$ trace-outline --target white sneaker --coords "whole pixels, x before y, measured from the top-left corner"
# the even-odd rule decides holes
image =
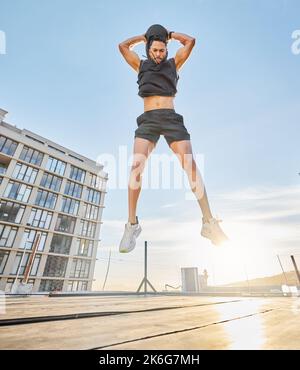
[[[225,234],[219,225],[219,222],[222,222],[222,220],[216,218],[212,218],[205,222],[204,221],[202,217],[202,222],[203,222],[201,231],[201,235],[206,238],[210,239],[213,244],[215,245],[219,245],[223,242],[229,240],[229,239]]]
[[[119,246],[119,252],[122,253],[127,253],[131,251],[135,248],[136,243],[136,239],[140,234],[142,230],[140,225],[141,224],[137,223],[133,225],[129,222],[125,223],[125,228],[123,236]]]

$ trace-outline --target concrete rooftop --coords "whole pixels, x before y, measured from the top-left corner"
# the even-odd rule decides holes
[[[289,297],[253,298],[223,297],[144,295],[139,296],[130,295],[124,296],[52,297],[41,296],[21,297],[6,297],[6,313],[0,314],[0,349],[92,349],[107,350],[114,349],[171,350],[228,349],[300,349],[300,299]]]

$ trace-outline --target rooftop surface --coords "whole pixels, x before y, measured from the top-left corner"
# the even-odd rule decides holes
[[[123,296],[52,297],[42,296],[20,297],[6,297],[6,313],[0,314],[0,349],[78,349],[83,350],[92,349],[107,350],[111,349],[170,350],[229,349],[300,349],[300,299],[296,297],[247,298],[231,297],[177,296],[129,295]]]

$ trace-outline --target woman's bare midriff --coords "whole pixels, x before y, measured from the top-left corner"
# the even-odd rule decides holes
[[[151,110],[158,109],[174,109],[174,102],[173,104],[174,97],[168,96],[151,96],[147,97],[144,97],[144,112]]]

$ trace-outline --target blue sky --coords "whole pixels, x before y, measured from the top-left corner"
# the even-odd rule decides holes
[[[151,24],[159,23],[170,29],[196,37],[196,44],[190,58],[179,72],[178,93],[175,100],[175,110],[184,116],[185,124],[191,135],[193,150],[204,157],[204,179],[213,211],[223,219],[224,228],[233,239],[237,238],[242,254],[256,256],[253,251],[260,253],[261,268],[254,262],[248,263],[247,270],[250,277],[277,272],[276,253],[297,253],[300,221],[299,212],[299,146],[300,56],[292,53],[292,32],[300,28],[300,5],[298,0],[245,0],[163,1],[159,2],[75,0],[52,1],[22,0],[6,1],[0,0],[0,30],[6,34],[6,55],[0,55],[0,107],[8,111],[7,121],[37,133],[95,160],[105,152],[117,157],[120,146],[126,146],[131,153],[137,116],[143,112],[143,101],[137,94],[136,74],[123,59],[118,49],[118,43],[132,36],[144,33]],[[180,267],[193,266],[214,270],[215,283],[244,278],[244,272],[233,274],[240,265],[237,255],[213,250],[209,242],[200,237],[200,214],[195,201],[187,200],[183,190],[145,190],[141,195],[138,211],[143,229],[136,251],[127,256],[119,255],[117,249],[127,215],[127,189],[110,189],[106,197],[101,235],[102,243],[98,255],[95,288],[101,289],[105,273],[108,251],[112,248],[112,263],[106,289],[134,289],[142,275],[142,257],[143,241],[147,238],[153,246],[149,262],[154,281],[160,289],[164,283],[180,284]],[[162,136],[155,152],[171,154]],[[169,45],[169,57],[173,56],[181,44],[173,40]],[[135,49],[141,57],[145,53],[142,44]],[[224,265],[223,253],[230,256],[228,266]]]

